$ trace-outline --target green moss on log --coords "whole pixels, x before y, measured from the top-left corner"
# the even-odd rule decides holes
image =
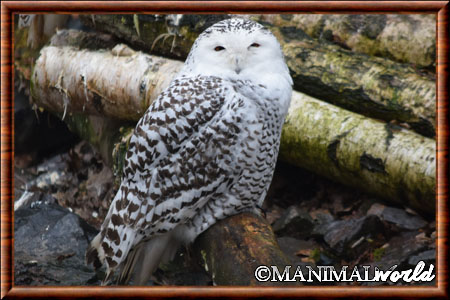
[[[283,47],[286,59],[295,83],[295,89],[317,98],[370,117],[378,118],[387,121],[395,120],[401,123],[406,123],[417,132],[429,137],[435,137],[435,104],[436,100],[435,81],[433,74],[416,70],[413,65],[402,64],[386,59],[373,57],[344,50],[340,47],[326,42],[316,42],[295,24],[296,15],[288,18],[282,15],[256,15],[251,17],[266,25],[278,38]],[[195,38],[207,27],[215,22],[227,17],[222,15],[183,15],[175,25],[169,18],[157,17],[153,15],[137,15],[140,35],[137,34],[135,18],[131,15],[94,15],[95,25],[90,17],[82,17],[86,24],[114,34],[135,46],[160,55],[181,59],[185,59]],[[384,27],[362,22],[362,36],[368,38],[376,35]],[[172,49],[172,37],[176,37],[175,45]],[[161,37],[155,44],[152,50],[152,44]]]
[[[280,158],[341,183],[355,187],[431,215],[435,213],[435,193],[436,179],[435,174],[436,166],[435,155],[436,145],[435,141],[399,127],[391,126],[342,109],[297,93],[294,93],[289,113],[282,131]]]
[[[348,15],[324,14],[295,14],[286,19],[285,15],[255,15],[251,17],[256,21],[268,23],[284,30],[288,29],[292,31],[303,31],[316,40],[322,43],[332,43],[346,49],[365,54],[387,58],[403,63],[409,63],[432,70],[436,60],[436,16],[432,14],[415,14],[411,15],[399,14],[352,14]]]

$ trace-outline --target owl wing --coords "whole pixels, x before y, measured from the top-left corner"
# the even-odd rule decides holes
[[[170,87],[158,97],[137,125],[129,144],[121,187],[113,201],[100,233],[91,244],[91,251],[87,253],[88,262],[96,262],[92,257],[98,256],[102,262],[106,260],[109,275],[126,257],[131,248],[145,238],[164,233],[172,229],[178,224],[192,217],[198,209],[212,197],[217,195],[236,178],[240,170],[233,165],[233,152],[230,147],[239,139],[240,129],[234,124],[241,119],[236,113],[244,102],[233,90],[232,86],[225,83],[222,79],[215,77],[179,78],[171,83]]]

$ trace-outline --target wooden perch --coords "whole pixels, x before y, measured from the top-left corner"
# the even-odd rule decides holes
[[[285,285],[284,283],[258,282],[255,278],[254,272],[259,265],[278,266],[280,271],[287,265],[292,265],[280,249],[270,226],[264,218],[248,213],[244,213],[223,220],[211,227],[198,237],[193,248],[195,257],[200,261],[211,275],[215,285]],[[69,104],[68,112],[65,117],[65,122],[72,131],[77,133],[80,137],[88,141],[98,149],[105,163],[113,169],[116,179],[116,183],[120,183],[122,168],[131,135],[135,124],[115,119],[98,116],[98,112],[92,102],[88,101],[73,105]],[[111,48],[111,39],[107,36],[95,37],[75,31],[64,31],[52,38],[52,44],[61,47],[74,46],[84,48]],[[120,65],[129,63],[130,57],[143,54],[135,53],[126,47],[114,48],[129,55],[125,61],[123,56],[119,56]],[[119,111],[123,113],[122,108],[127,102],[123,100],[131,97],[120,98],[115,95],[110,96],[119,104],[114,111]],[[140,75],[149,77],[162,75],[168,69],[160,68],[150,68],[154,73]],[[148,84],[158,90],[168,83],[164,80],[160,80],[153,84]],[[85,110],[94,111],[94,115],[81,112],[75,112],[71,109],[79,109],[83,103]],[[62,117],[64,107],[57,106],[52,108],[55,113]],[[152,101],[156,94],[146,91],[144,95],[152,95],[141,101]],[[143,60],[150,65],[156,61],[163,61],[150,57]],[[125,84],[130,83],[129,78],[125,78],[118,87],[119,91]],[[103,82],[102,76],[98,75],[92,79],[96,82]],[[131,101],[132,105],[139,106],[139,101]],[[72,78],[73,74],[68,74],[64,77]],[[84,52],[83,51],[70,48],[74,51]],[[118,117],[112,113],[110,117]],[[174,74],[168,73],[169,78]],[[132,88],[128,91],[137,91]],[[71,66],[77,70],[76,65]],[[95,67],[91,71],[95,73]],[[55,91],[47,90],[51,93]],[[65,96],[60,94],[60,98]]]
[[[291,106],[283,132],[281,143],[281,158],[287,161],[347,185],[354,186],[401,204],[409,206],[423,212],[433,214],[435,209],[435,141],[394,125],[376,121],[312,98],[294,91]],[[117,57],[106,51],[96,53],[70,48],[56,48],[51,46],[44,48],[34,70],[33,81],[33,99],[38,106],[43,106],[62,115],[64,110],[63,101],[68,94],[67,116],[77,109],[77,113],[82,112],[82,103],[86,111],[97,113],[93,101],[86,101],[86,95],[83,91],[83,81],[76,65],[83,65],[95,56],[96,63],[103,68],[113,61],[116,65],[112,68],[120,73],[99,72],[93,67],[94,73],[84,73],[84,77],[93,82],[109,82],[111,77],[120,78],[110,90],[120,91],[120,97],[114,96],[105,84],[101,85],[106,91],[95,87],[99,95],[108,94],[111,101],[98,100],[105,105],[101,111],[107,116],[122,118],[125,111],[130,111],[131,99],[144,99],[136,105],[141,115],[145,110],[141,103],[149,104],[157,96],[156,92],[143,92],[148,98],[139,98],[141,91],[138,86],[148,78],[163,78],[153,87],[153,91],[160,90],[171,80],[166,70],[174,70],[181,66],[179,62],[164,60],[164,68],[149,68],[141,65],[142,74],[140,79],[136,70],[130,72],[129,65],[135,65],[132,60],[144,63],[150,61],[159,61],[156,57],[134,52],[131,56]],[[49,57],[56,61],[64,61],[72,67],[67,69],[62,65],[58,68],[50,66]],[[95,136],[85,138],[90,141],[100,141],[92,131],[84,131]],[[93,128],[98,127],[86,123],[72,128]],[[139,119],[139,113],[132,111],[129,119]],[[112,115],[117,110],[121,115]],[[50,88],[59,85],[59,89]],[[90,122],[85,117],[83,122]],[[64,80],[60,79],[62,72]],[[114,105],[114,110],[108,107]],[[124,134],[130,133],[125,129]],[[72,101],[79,102],[72,105]]]
[[[219,222],[200,235],[196,240],[193,248],[195,257],[204,265],[206,271],[210,273],[216,285],[275,285],[270,282],[260,282],[256,281],[254,274],[256,268],[260,265],[279,265],[279,270],[283,270],[285,265],[292,265],[280,249],[270,226],[264,218],[248,213],[242,213]],[[118,184],[120,184],[123,163],[128,146],[129,139],[133,131],[134,127],[108,119],[102,117],[79,114],[72,114],[67,117],[66,122],[71,130],[77,133],[84,139],[88,141],[99,150],[106,164],[112,167]],[[284,285],[279,283],[276,285]]]
[[[217,224],[211,227],[197,238],[194,247],[195,254],[201,257],[206,271],[210,273],[215,285],[283,285],[283,283],[265,282],[261,282],[257,281],[254,274],[259,265],[270,266],[276,265],[281,273],[286,265],[292,265],[292,263],[279,248],[274,234],[270,226],[265,219],[249,213],[242,213],[218,222]]]
[[[263,14],[250,16],[256,21],[263,23],[269,23],[278,27],[291,28],[291,31],[301,29],[316,40],[328,41],[353,51],[391,59],[403,63],[410,63],[420,67],[435,67],[436,55],[436,16],[432,14],[352,14],[346,15],[332,14]]]
[[[282,22],[283,15],[255,15],[251,18],[264,20],[263,24],[269,28],[278,38],[281,44],[297,90],[317,98],[370,117],[378,118],[387,121],[396,120],[402,123],[407,123],[416,131],[428,137],[435,137],[435,108],[436,96],[434,75],[421,73],[412,66],[384,59],[351,52],[326,42],[318,42],[309,37],[303,30],[296,26],[295,20]],[[127,41],[132,45],[154,53],[184,60],[195,38],[207,27],[217,21],[226,18],[226,15],[184,15],[176,19],[175,15],[157,17],[149,15],[94,15],[81,18],[87,25],[113,34]],[[410,48],[407,43],[403,52],[409,52]],[[397,18],[396,27],[400,26]]]

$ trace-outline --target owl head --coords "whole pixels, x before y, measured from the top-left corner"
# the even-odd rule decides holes
[[[292,84],[292,80],[289,74],[280,45],[275,37],[270,31],[260,24],[250,20],[241,18],[233,18],[218,22],[205,30],[196,40],[192,47],[181,73],[191,75],[207,75],[223,77],[230,77],[234,79],[243,79],[259,77],[279,78],[284,79],[290,84]]]

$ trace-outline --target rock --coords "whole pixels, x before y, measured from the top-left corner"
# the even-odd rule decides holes
[[[418,262],[422,258],[427,259],[425,269],[428,270],[429,263],[435,263],[433,256],[431,251],[435,252],[434,250],[424,251],[428,246],[428,241],[417,237],[420,233],[416,231],[414,232],[404,232],[399,235],[392,238],[387,244],[383,246],[384,250],[382,250],[379,258],[375,261],[363,264],[371,266],[369,274],[371,278],[374,273],[374,268],[375,266],[384,271],[387,270],[396,265],[395,271],[400,271],[410,269],[415,269],[413,263]],[[406,283],[400,280],[396,283],[389,282],[374,282],[363,284],[372,286],[385,285],[403,285]],[[411,282],[410,285],[433,285],[433,282]]]
[[[47,193],[55,193],[62,190],[67,190],[68,187],[78,184],[78,180],[69,170],[69,165],[70,157],[68,152],[56,155],[44,160],[36,166],[33,178],[26,182],[21,187],[22,189],[37,190]]]
[[[56,204],[37,204],[32,207],[15,210],[14,223],[14,243],[15,285],[86,285],[99,283],[95,273],[91,267],[86,266],[84,256],[89,241],[96,235],[97,231],[76,215]]]
[[[50,195],[55,198],[60,205],[70,209],[94,227],[99,228],[107,213],[112,199],[115,194],[114,176],[112,171],[102,162],[100,155],[89,143],[82,141],[67,152],[55,155],[32,167],[25,169],[15,168],[15,199],[17,199],[15,206],[16,209],[23,205],[28,205],[34,201],[44,201],[39,198],[45,195]]]
[[[326,230],[324,237],[325,242],[329,245],[332,251],[339,256],[342,256],[348,258],[354,257],[357,253],[359,253],[364,246],[368,246],[366,242],[367,238],[371,238],[379,234],[384,234],[384,229],[383,224],[377,216],[372,215],[361,218],[335,221],[329,224]]]
[[[289,206],[286,210],[282,215],[273,225],[273,229],[276,234],[281,236],[288,235],[292,236],[299,237],[307,235],[312,231],[314,223],[312,219],[307,212],[300,209],[295,206]]]
[[[374,203],[368,211],[366,215],[375,215],[381,218],[380,219],[393,224],[399,228],[409,230],[416,230],[424,227],[428,224],[425,220],[418,215],[413,215],[406,212],[405,210],[387,206],[378,203]]]
[[[300,240],[295,238],[289,237],[281,237],[276,239],[280,248],[292,262],[300,262],[301,258],[296,255],[299,251],[304,250],[315,249],[319,247],[314,241],[310,240]]]
[[[335,221],[335,219],[331,213],[326,209],[318,209],[310,212],[310,216],[311,216],[314,222],[314,227],[311,233],[311,235],[316,236],[323,237],[327,232],[328,227],[331,222]]]
[[[300,267],[302,273],[304,278],[309,279],[308,266],[316,269],[316,264],[313,258],[304,256],[303,258],[295,254],[302,252],[308,253],[307,256],[319,249],[319,245],[315,242],[311,240],[302,240],[290,237],[281,237],[276,239],[280,248],[286,255],[291,262],[290,276],[293,276],[297,268]],[[320,284],[318,280],[313,277],[313,282],[308,283],[303,281],[302,284],[311,285]],[[320,251],[320,255],[322,254]]]
[[[408,261],[410,257],[424,250],[427,246],[427,241],[421,239],[417,239],[418,232],[405,232],[400,235],[392,238],[385,249],[384,253],[379,261],[375,262],[375,265],[384,270],[389,268],[395,265],[399,265],[399,267],[405,266]]]
[[[427,250],[420,253],[416,255],[411,256],[408,260],[408,264],[412,266],[416,266],[417,265],[419,261],[424,261],[426,265],[433,264],[437,263],[436,262],[436,250],[434,249],[430,249],[432,250]]]

